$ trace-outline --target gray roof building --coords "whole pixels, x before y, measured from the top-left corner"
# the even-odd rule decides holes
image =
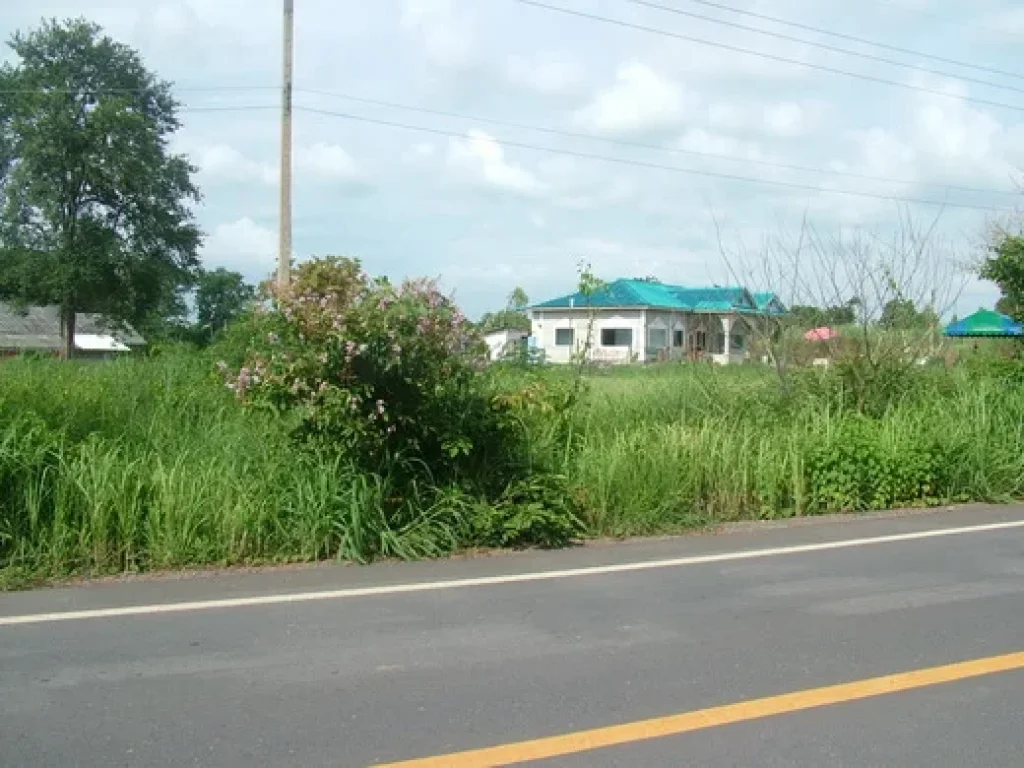
[[[0,351],[12,352],[35,351],[60,351],[63,347],[63,335],[59,308],[55,306],[20,308],[10,303],[0,302]],[[76,315],[76,349],[85,352],[122,352],[145,346],[145,339],[133,328],[126,324],[113,322],[95,313],[81,313]]]

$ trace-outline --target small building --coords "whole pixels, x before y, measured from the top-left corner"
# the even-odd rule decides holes
[[[29,352],[58,356],[64,351],[64,335],[59,308],[55,306],[20,308],[12,304],[0,302],[0,357],[8,357]],[[112,322],[100,315],[91,313],[76,313],[74,344],[77,356],[84,358],[104,358],[128,353],[145,347],[146,343],[140,334],[128,325]]]
[[[530,309],[532,332],[547,361],[555,363],[570,362],[586,349],[589,360],[597,362],[623,363],[668,360],[708,360],[721,364],[742,362],[747,358],[750,338],[786,313],[785,307],[777,296],[771,293],[753,293],[742,287],[691,288],[664,284],[648,280],[619,279],[604,286],[589,296],[574,293],[534,305]],[[592,321],[592,335],[588,346],[586,336]]]
[[[514,355],[529,336],[529,332],[521,329],[506,328],[485,333],[484,340],[487,345],[489,356],[492,361],[500,360]]]

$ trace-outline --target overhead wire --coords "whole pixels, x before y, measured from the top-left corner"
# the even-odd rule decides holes
[[[520,4],[551,12],[598,22],[733,52],[852,78],[930,94],[949,99],[968,102],[1020,112],[1024,112],[1024,105],[1016,105],[1004,102],[950,93],[943,90],[885,78],[773,54],[744,47],[700,38],[597,14],[557,6],[535,0],[511,0]]]
[[[841,54],[946,78],[952,78],[992,88],[1006,90],[1024,94],[1024,87],[1002,84],[971,76],[928,68],[920,65],[891,58],[852,50],[829,44],[797,37],[783,33],[771,31],[732,21],[721,19],[647,0],[623,0],[634,5],[740,30]]]
[[[965,186],[922,183],[917,181],[784,163],[712,152],[708,152],[628,140],[617,139],[590,133],[569,131],[533,124],[399,103],[385,100],[362,97],[340,92],[299,87],[296,92],[339,99],[362,104],[436,116],[465,120],[516,129],[527,130],[564,138],[591,140],[623,148],[647,150],[755,165],[776,169],[838,176],[885,183],[927,186],[965,193],[1003,195],[1018,197],[1020,193],[1010,190]]]
[[[488,136],[488,140],[501,147],[523,149],[576,158],[718,179],[825,194],[833,194],[898,202],[999,213],[1014,213],[1012,209],[928,199],[816,186],[812,185],[724,173],[694,168],[687,168],[638,160],[550,147],[496,138]],[[463,133],[342,112],[303,106],[295,106],[296,111],[376,125],[465,140],[468,136]]]
[[[997,75],[1024,80],[1024,74],[966,61],[947,57],[889,44],[870,39],[800,22],[784,19],[779,17],[739,8],[710,0],[684,0],[688,2],[722,11],[832,37],[916,57]],[[624,0],[644,5],[649,4],[638,0]]]

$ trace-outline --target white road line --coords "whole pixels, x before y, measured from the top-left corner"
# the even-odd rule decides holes
[[[666,559],[615,564],[560,570],[498,575],[482,577],[286,594],[280,594],[198,601],[116,607],[73,611],[6,616],[0,616],[0,627],[56,622],[114,618],[215,610],[392,595],[572,578],[739,561],[929,539],[1024,528],[1024,520],[1013,521],[809,544]]]

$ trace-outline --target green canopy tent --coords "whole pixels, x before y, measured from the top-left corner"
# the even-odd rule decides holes
[[[1024,338],[1024,325],[1003,314],[991,310],[981,309],[972,315],[951,324],[944,330],[947,337],[966,338]]]

